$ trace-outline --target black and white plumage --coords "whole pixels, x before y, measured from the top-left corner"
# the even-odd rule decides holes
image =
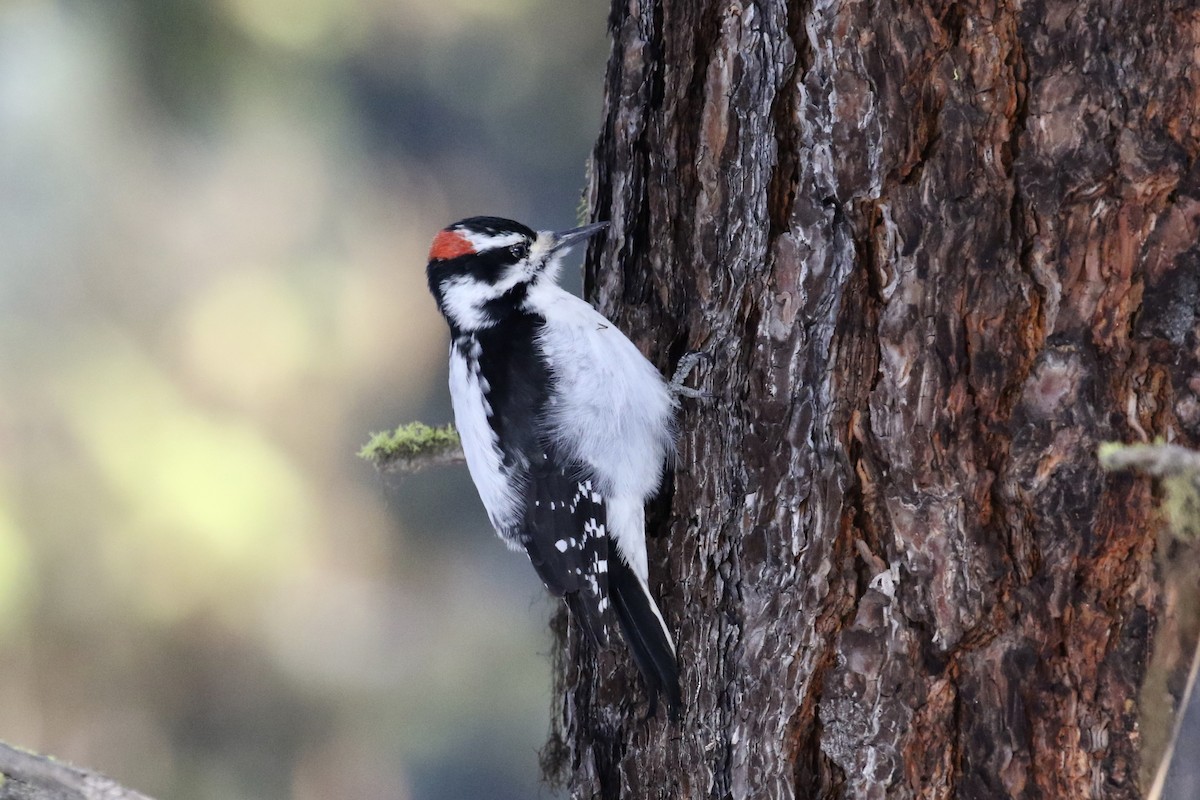
[[[676,401],[663,377],[622,332],[585,302],[556,285],[562,255],[574,245],[605,229],[606,222],[562,232],[536,232],[518,222],[477,216],[451,225],[434,237],[427,272],[430,289],[451,330],[450,385],[453,410],[472,478],[497,534],[513,549],[525,551],[546,587],[566,601],[576,619],[597,645],[607,644],[610,620],[615,617],[654,702],[661,691],[673,716],[681,705],[677,659],[671,634],[648,588],[644,503],[657,491],[673,448]]]

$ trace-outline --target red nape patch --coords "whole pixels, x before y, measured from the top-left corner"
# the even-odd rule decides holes
[[[429,254],[429,260],[446,260],[474,253],[474,247],[468,239],[459,233],[451,230],[443,230],[434,237]]]

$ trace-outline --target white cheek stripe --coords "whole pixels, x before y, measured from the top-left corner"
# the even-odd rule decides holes
[[[524,241],[525,237],[519,233],[513,233],[502,235],[495,235],[463,229],[454,230],[457,234],[469,242],[477,254],[486,251],[510,246]]]
[[[447,312],[461,330],[468,331],[487,326],[495,322],[486,313],[484,306],[489,302],[496,300],[521,283],[528,280],[528,271],[518,266],[509,269],[503,279],[493,284],[486,283],[469,277],[456,277],[445,281],[442,285],[443,304]]]
[[[443,303],[447,314],[461,330],[477,330],[488,322],[482,307],[496,296],[491,285],[474,280],[459,277],[445,281],[441,287]]]

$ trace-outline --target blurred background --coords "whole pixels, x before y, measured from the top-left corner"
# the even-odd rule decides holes
[[[435,230],[465,215],[499,213],[545,228],[574,225],[589,152],[600,123],[606,8],[583,0],[4,0],[0,5],[0,739],[87,765],[162,800],[553,798],[538,782],[537,752],[546,738],[551,701],[549,601],[525,559],[509,554],[492,534],[464,468],[385,479],[354,455],[371,432],[416,419],[436,424],[450,419],[445,382],[446,333],[424,285],[424,257]]]

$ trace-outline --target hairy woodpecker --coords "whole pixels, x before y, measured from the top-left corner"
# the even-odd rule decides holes
[[[453,411],[472,478],[497,534],[514,550],[525,551],[548,590],[565,599],[572,615],[598,647],[607,644],[607,627],[613,613],[648,688],[652,714],[661,691],[674,718],[682,702],[676,653],[668,627],[649,591],[643,504],[657,491],[674,445],[675,395],[656,369],[612,322],[556,284],[563,255],[573,246],[604,230],[606,222],[559,232],[537,232],[513,220],[474,216],[443,229],[432,241],[427,272],[429,287],[451,331],[449,379]]]

